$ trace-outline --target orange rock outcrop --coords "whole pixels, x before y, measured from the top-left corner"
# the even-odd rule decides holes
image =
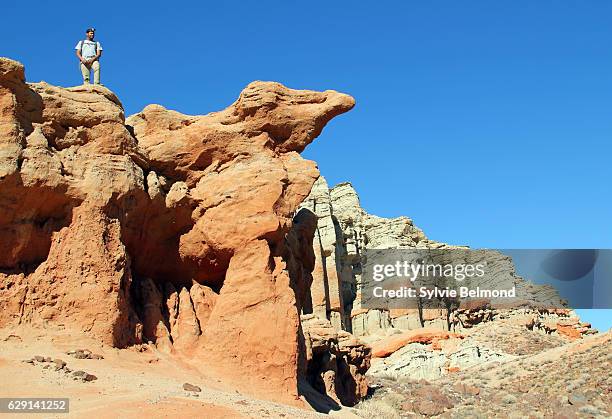
[[[0,301],[4,309],[0,314],[0,326],[16,323],[65,328],[92,336],[119,348],[146,341],[169,353],[183,353],[199,368],[248,393],[280,402],[298,404],[300,374],[307,370],[299,310],[307,304],[314,259],[312,252],[313,221],[303,214],[303,226],[293,220],[297,209],[319,176],[316,164],[300,157],[299,153],[315,139],[330,120],[354,107],[354,98],[334,91],[319,92],[289,89],[276,82],[253,82],[246,87],[235,102],[225,110],[200,116],[184,115],[153,104],[126,120],[120,100],[108,89],[98,86],[62,88],[43,83],[26,83],[23,65],[0,57]],[[367,390],[360,377],[358,387],[349,398],[354,402]]]
[[[407,345],[413,343],[428,344],[432,344],[433,349],[442,349],[439,345],[438,341],[453,338],[461,339],[463,336],[459,334],[437,330],[419,329],[414,330],[410,330],[381,340],[372,345],[372,357],[379,358],[387,357]]]

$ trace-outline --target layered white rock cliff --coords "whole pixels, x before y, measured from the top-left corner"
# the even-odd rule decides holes
[[[407,249],[411,248],[434,249],[467,248],[463,246],[455,246],[431,240],[408,217],[384,218],[369,214],[362,208],[357,193],[350,183],[341,183],[331,188],[321,176],[314,184],[310,194],[301,205],[317,215],[318,222],[313,243],[316,260],[311,291],[313,300],[313,311],[318,317],[329,319],[337,330],[347,330],[358,336],[383,335],[400,330],[407,330],[427,327],[442,330],[462,330],[482,321],[491,320],[496,314],[494,301],[485,301],[479,306],[463,307],[450,313],[445,309],[394,309],[386,310],[361,308],[361,256],[366,249]],[[534,285],[517,275],[512,261],[509,257],[495,251],[486,251],[488,280],[480,285],[494,289],[515,288],[527,306],[536,303],[542,306],[562,306],[562,300],[552,287]]]

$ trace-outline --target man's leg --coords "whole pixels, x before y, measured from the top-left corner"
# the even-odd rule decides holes
[[[97,60],[92,63],[92,67],[94,72],[94,84],[100,84],[100,64]]]
[[[84,84],[89,84],[90,78],[90,72],[89,68],[82,63],[80,63],[80,67],[83,79]]]

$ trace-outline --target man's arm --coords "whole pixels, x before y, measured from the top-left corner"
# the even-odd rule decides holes
[[[85,62],[82,56],[81,55],[81,50],[80,48],[76,48],[75,50],[76,54],[80,62],[85,64]],[[80,43],[76,46],[79,47],[81,45]]]

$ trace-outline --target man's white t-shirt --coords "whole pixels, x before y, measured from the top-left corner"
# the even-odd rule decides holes
[[[78,42],[74,50],[80,50],[83,43],[81,54],[83,58],[91,58],[96,56],[96,43],[97,45],[97,50],[102,52],[102,47],[100,43],[96,41],[84,40]]]

